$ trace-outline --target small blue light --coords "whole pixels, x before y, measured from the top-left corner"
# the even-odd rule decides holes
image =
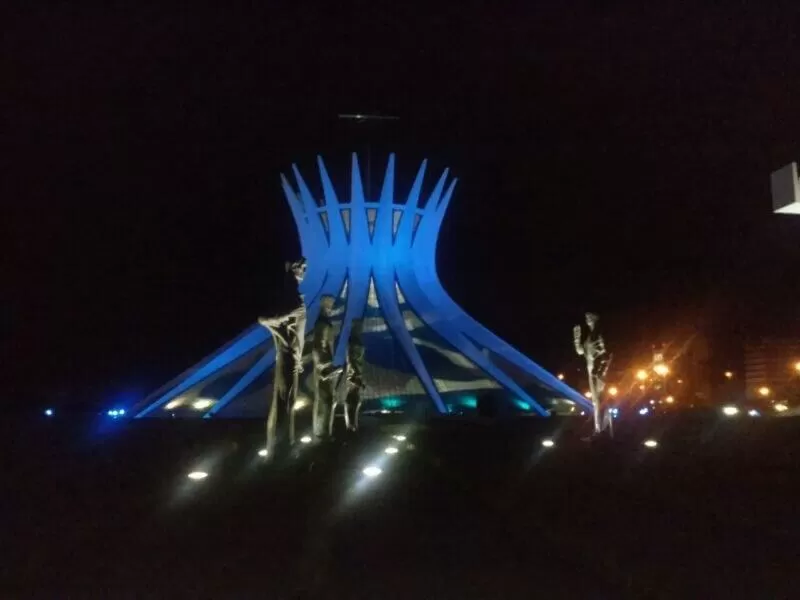
[[[650,410],[646,407],[644,407],[640,409],[638,411],[640,415],[647,415],[649,411]]]
[[[380,404],[383,409],[396,409],[401,407],[405,404],[405,400],[400,398],[392,397],[387,398],[380,399]]]
[[[120,414],[118,415],[123,415],[125,414],[125,410],[123,409],[119,409],[118,413]]]
[[[515,399],[514,402],[517,407],[524,411],[530,411],[532,406],[528,403],[524,401],[519,399]]]
[[[122,409],[111,409],[107,411],[107,415],[113,419],[117,419],[119,417],[124,415],[126,410]]]
[[[45,416],[50,417],[51,417],[55,414],[54,413],[53,409],[47,408],[44,412]]]
[[[477,409],[477,398],[474,396],[463,396],[460,401],[461,406],[472,409]]]

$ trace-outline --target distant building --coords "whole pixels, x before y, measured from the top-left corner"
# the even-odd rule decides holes
[[[798,375],[793,366],[800,358],[800,339],[794,338],[763,338],[745,343],[744,359],[746,394],[751,397],[759,395],[758,390],[763,387],[768,388],[772,394],[779,394],[783,391],[793,387],[797,384]]]

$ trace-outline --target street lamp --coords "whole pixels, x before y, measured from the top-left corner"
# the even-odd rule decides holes
[[[561,373],[560,372],[557,376],[558,379],[563,381],[564,379],[564,375]]]
[[[724,374],[725,378],[729,380],[733,378],[733,372],[729,371],[725,371]]]
[[[759,396],[760,395],[763,397],[767,397],[770,395],[771,391],[769,387],[763,386],[758,389]]]
[[[615,386],[611,386],[608,391],[609,391],[609,394],[614,397],[618,395],[618,388]]]
[[[646,370],[643,369],[639,369],[636,373],[636,378],[640,381],[644,381],[648,378],[648,374]]]
[[[657,363],[653,368],[654,372],[661,377],[664,377],[669,374],[670,370],[668,366],[664,363]]]
[[[795,371],[800,374],[800,361],[796,361],[793,366]]]

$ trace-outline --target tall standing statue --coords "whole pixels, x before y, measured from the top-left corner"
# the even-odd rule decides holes
[[[353,320],[348,341],[344,397],[345,411],[345,422],[348,430],[355,432],[358,428],[358,421],[361,404],[361,394],[365,386],[363,375],[365,356],[365,348],[362,340],[363,324],[362,319]]]
[[[328,439],[332,434],[335,390],[338,377],[342,371],[342,367],[335,367],[333,363],[335,335],[331,318],[335,298],[331,296],[323,296],[320,301],[320,313],[314,328],[313,350],[314,376],[313,427],[315,436],[319,439]]]
[[[585,357],[593,410],[594,435],[598,435],[607,428],[613,437],[613,425],[610,411],[604,411],[601,398],[612,356],[606,349],[605,342],[597,327],[598,317],[595,313],[587,312],[585,318],[587,329],[585,336],[581,325],[575,325],[573,329],[574,346],[577,354]]]
[[[293,445],[295,441],[294,406],[296,401],[299,382],[299,376],[302,371],[302,360],[306,321],[306,309],[303,298],[298,289],[305,275],[307,265],[304,257],[285,265],[285,279],[277,307],[279,315],[272,317],[261,317],[257,321],[271,332],[275,347],[276,355],[274,374],[273,396],[267,422],[267,450],[271,456],[276,449]]]

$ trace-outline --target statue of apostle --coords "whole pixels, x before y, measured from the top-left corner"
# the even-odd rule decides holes
[[[313,334],[314,393],[313,412],[313,426],[315,438],[322,440],[329,439],[332,434],[335,392],[338,379],[343,369],[333,365],[335,338],[334,327],[331,319],[335,298],[327,295],[320,298],[320,312],[314,327]]]
[[[269,411],[267,423],[267,450],[271,457],[276,449],[293,445],[295,441],[294,409],[299,383],[299,376],[302,371],[302,359],[306,321],[306,308],[298,287],[305,275],[307,265],[304,257],[292,262],[286,262],[283,286],[278,290],[281,294],[276,307],[278,314],[272,317],[260,317],[258,323],[268,329],[272,335],[276,353],[274,372],[273,396]]]
[[[612,355],[607,351],[603,337],[599,332],[597,325],[599,318],[595,313],[585,312],[586,331],[584,335],[581,325],[575,325],[573,329],[573,337],[576,353],[585,357],[591,399],[593,406],[593,435],[597,435],[607,428],[613,437],[612,421],[610,411],[604,409],[601,396],[605,386],[606,377],[611,361]]]

